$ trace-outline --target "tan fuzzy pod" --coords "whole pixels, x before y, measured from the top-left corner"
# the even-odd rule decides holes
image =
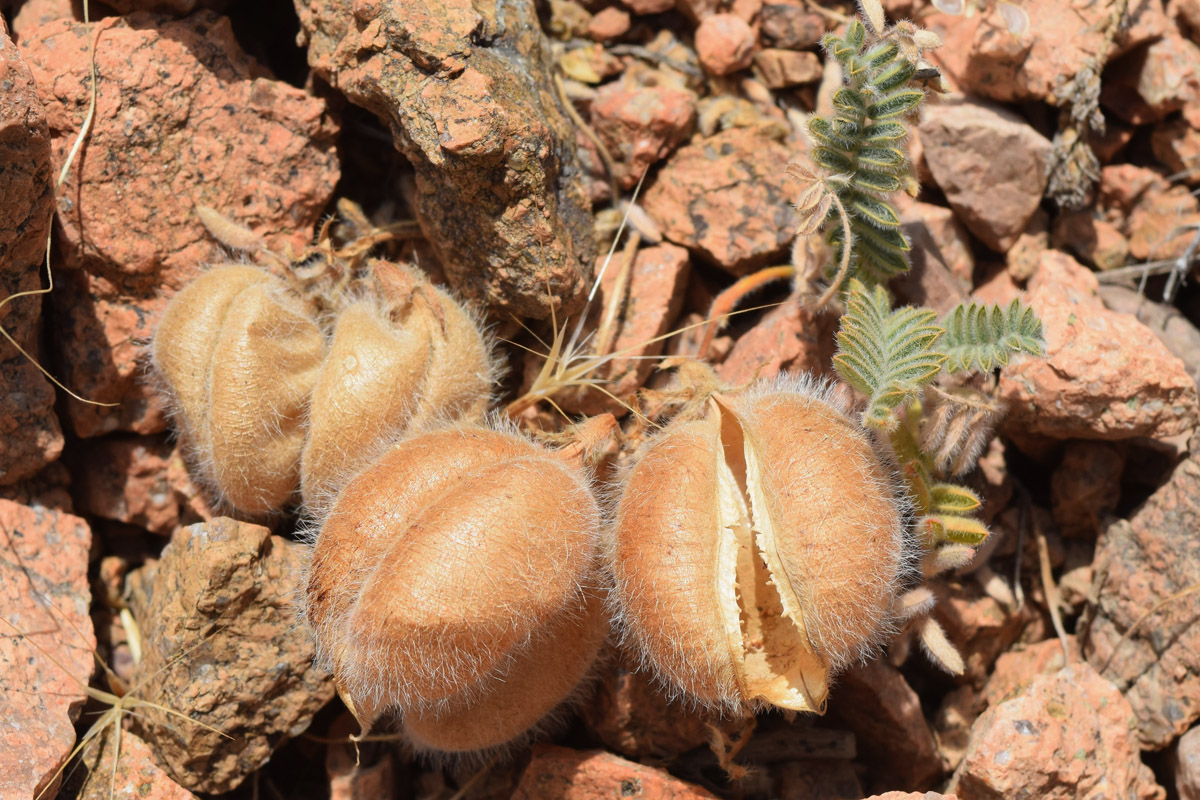
[[[351,476],[376,454],[376,443],[395,439],[398,434],[446,421],[482,421],[489,399],[493,370],[488,346],[471,317],[452,297],[433,286],[419,271],[381,261],[373,262],[371,297],[349,304],[337,317],[328,357],[322,366],[312,397],[309,435],[302,458],[302,492],[309,509],[318,510]]]
[[[600,594],[588,593],[583,609],[570,609],[551,621],[535,639],[515,657],[501,678],[491,681],[484,693],[451,705],[438,713],[412,712],[404,717],[404,732],[417,750],[446,753],[472,753],[505,747],[556,722],[554,712],[572,699],[590,671],[610,630]]]
[[[534,637],[567,609],[578,608],[585,587],[596,584],[599,511],[582,470],[517,435],[466,425],[418,435],[401,442],[349,482],[328,509],[316,540],[306,593],[308,619],[322,651],[332,665],[340,690],[367,726],[386,708],[433,709],[484,691],[488,677],[500,671]]]
[[[233,298],[249,286],[260,283],[267,277],[262,271],[252,267],[232,265],[217,265],[186,286],[167,305],[153,339],[152,360],[155,368],[172,397],[174,415],[184,434],[198,450],[211,452],[209,401],[213,355],[221,328],[225,323]]]
[[[828,391],[810,382],[784,379],[741,394],[714,397],[699,420],[676,421],[647,446],[626,478],[610,553],[616,582],[614,601],[626,632],[650,668],[679,693],[704,704],[736,708],[769,704],[795,710],[823,711],[831,673],[870,654],[893,629],[892,606],[912,561],[903,523],[904,505],[869,440],[830,400]]]
[[[280,280],[257,268],[234,265],[216,266],[180,292],[168,306],[154,339],[153,362],[174,401],[176,419],[194,462],[222,499],[247,514],[275,511],[288,502],[299,484],[298,462],[305,434],[305,409],[324,351],[324,340],[310,307]]]

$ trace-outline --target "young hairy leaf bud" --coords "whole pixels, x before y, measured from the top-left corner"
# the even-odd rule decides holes
[[[420,434],[401,442],[352,479],[329,505],[315,543],[306,592],[307,618],[323,657],[331,664],[340,693],[366,730],[387,710],[400,710],[410,722],[410,736],[429,747],[454,751],[500,746],[570,694],[594,659],[604,621],[596,616],[600,512],[585,473],[573,460],[511,433],[462,425]]]
[[[320,371],[311,400],[309,437],[303,453],[301,468],[302,495],[309,509],[318,512],[337,490],[377,452],[377,442],[394,440],[400,432],[422,428],[439,421],[481,421],[486,411],[494,371],[488,347],[473,319],[452,297],[434,286],[416,269],[376,260],[371,265],[367,297],[347,305],[337,317],[328,355]]]
[[[255,267],[218,264],[179,292],[166,308],[153,341],[152,361],[171,399],[175,420],[193,463],[220,498],[243,512],[255,514],[277,510],[287,503],[299,484],[298,462],[305,435],[305,410],[324,351],[324,340],[311,308],[282,281]]]
[[[915,557],[903,523],[904,505],[889,472],[862,431],[835,405],[828,388],[807,380],[783,379],[745,392],[713,395],[698,418],[678,418],[646,446],[626,478],[610,553],[615,577],[614,602],[625,631],[649,667],[673,690],[705,705],[745,709],[767,704],[795,710],[823,711],[831,673],[868,655],[896,628],[892,608]]]

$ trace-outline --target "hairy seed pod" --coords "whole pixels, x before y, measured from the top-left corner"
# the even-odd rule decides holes
[[[322,654],[332,668],[341,695],[366,729],[387,709],[421,713],[447,713],[500,690],[495,685],[545,633],[569,618],[579,619],[586,593],[598,584],[599,509],[583,471],[567,457],[547,450],[515,434],[467,425],[420,434],[401,442],[352,479],[329,506],[315,542],[306,592],[307,618]],[[563,700],[558,694],[547,707]],[[553,669],[551,660],[539,669]]]
[[[279,510],[299,487],[298,461],[305,437],[305,410],[324,351],[324,339],[309,305],[280,280],[256,267],[218,264],[187,286],[169,302],[154,337],[152,361],[172,401],[174,419],[193,463],[221,499],[244,512],[255,514]]]
[[[418,270],[376,260],[371,264],[370,297],[348,304],[337,317],[328,355],[321,369],[311,400],[309,435],[301,463],[302,494],[307,506],[317,512],[349,477],[371,459],[378,441],[392,441],[405,430],[419,430],[435,421],[481,421],[486,411],[494,372],[488,346],[472,318],[451,296],[433,286]]]
[[[739,708],[770,704],[793,710],[823,711],[830,673],[869,654],[894,627],[891,608],[912,561],[903,523],[903,507],[886,468],[860,429],[832,403],[830,390],[807,380],[785,379],[739,394],[713,396],[699,417],[677,419],[646,446],[626,478],[610,553],[615,579],[614,599],[620,619],[647,665],[676,692],[704,705]]]
[[[598,593],[589,593],[577,613],[562,613],[513,661],[500,680],[495,681],[484,695],[467,698],[436,713],[415,711],[404,715],[404,732],[415,749],[426,752],[463,753],[485,751],[520,740],[531,732],[539,732],[553,722],[555,709],[568,703],[596,661],[609,629],[603,601]]]

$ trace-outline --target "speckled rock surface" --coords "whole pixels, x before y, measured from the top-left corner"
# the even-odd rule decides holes
[[[512,800],[597,800],[601,798],[621,798],[625,800],[715,800],[715,795],[701,788],[675,778],[667,772],[633,762],[603,751],[579,751],[555,746],[537,745]]]
[[[547,289],[562,311],[578,309],[586,291],[594,253],[586,191],[575,152],[575,132],[550,81],[549,52],[531,0],[455,0],[340,3],[327,0],[295,0],[308,45],[308,63],[353,102],[371,110],[390,125],[398,147],[416,168],[416,211],[453,287],[468,299],[506,317],[510,313],[539,318],[550,317]]]
[[[86,698],[78,680],[86,683],[92,674],[95,639],[88,611],[91,595],[87,580],[88,554],[92,537],[87,523],[77,516],[0,499],[0,607],[7,622],[0,634],[0,745],[0,798],[33,798],[63,763],[77,740],[73,724]]]
[[[655,181],[644,194],[644,208],[660,227],[665,237],[688,248],[705,259],[733,273],[744,274],[767,264],[772,258],[780,256],[795,234],[796,216],[789,203],[794,200],[794,187],[784,180],[783,166],[795,155],[787,146],[773,139],[742,129],[733,129],[684,145],[660,171]]]
[[[193,800],[197,796],[176,783],[157,765],[151,748],[131,731],[122,731],[118,759],[114,733],[110,729],[95,746],[89,747],[83,756],[83,768],[70,782],[76,786],[75,800]]]
[[[1133,715],[1122,695],[1085,662],[1034,679],[1019,695],[988,710],[975,723],[969,748],[949,787],[962,800],[993,800],[997,798],[1036,797],[1045,800],[1079,800],[1104,796],[1143,800],[1162,800],[1163,794],[1149,768],[1140,761]]]
[[[925,160],[934,178],[963,224],[990,248],[1002,252],[1010,248],[1040,204],[1046,185],[1046,165],[1051,146],[1049,141],[1018,115],[997,105],[961,97],[944,99],[935,112],[927,115],[919,129]],[[996,153],[1005,153],[1004,159],[996,158]]]
[[[0,88],[4,98],[0,105],[0,187],[0,300],[19,292],[42,288],[40,270],[53,210],[53,176],[51,172],[50,132],[32,75],[0,19]],[[7,341],[0,341],[0,486],[28,477],[60,455],[64,439],[53,408],[55,391],[41,373]],[[39,356],[37,333],[40,327],[41,295],[14,299],[0,310],[0,324],[27,352]]]
[[[143,527],[157,534],[170,535],[180,520],[179,501],[171,486],[169,472],[174,447],[165,435],[150,436],[111,436],[88,442],[82,448],[82,453],[74,459],[74,489],[79,512]]]
[[[1106,5],[1081,2],[1039,2],[1035,0],[1019,0],[1016,4],[1029,15],[1028,28],[1015,36],[996,4],[988,5],[984,14],[956,16],[939,14],[937,22],[955,30],[943,38],[948,44],[935,56],[950,61],[951,77],[967,92],[999,101],[1050,100],[1062,76],[1073,76],[1092,60],[1107,55],[1103,30],[1109,10]],[[1119,35],[1116,43],[1118,52],[1161,35],[1168,29],[1161,0],[1132,0],[1129,4],[1129,24]],[[956,35],[958,28],[967,35]]]
[[[1120,439],[1142,436],[1160,438],[1176,437],[1195,428],[1200,413],[1195,386],[1182,361],[1170,353],[1158,338],[1135,317],[1107,310],[1098,297],[1096,279],[1091,272],[1060,251],[1046,251],[1030,284],[1029,302],[1043,319],[1048,351],[1044,360],[1027,360],[1007,369],[1001,376],[1000,392],[1010,406],[1004,429],[1059,438]]]
[[[302,546],[271,535],[264,527],[219,518],[177,530],[159,560],[130,575],[131,608],[142,629],[144,656],[137,676],[156,675],[159,702],[231,737],[148,710],[134,728],[157,752],[160,764],[181,784],[195,792],[228,792],[269,759],[274,747],[306,730],[314,713],[334,696],[329,675],[312,664],[314,649],[307,632],[296,624],[294,599],[306,555]]]
[[[1166,746],[1200,717],[1200,593],[1184,596],[1158,610],[1116,649],[1118,642],[1144,613],[1175,593],[1200,582],[1200,463],[1194,457],[1180,463],[1170,478],[1128,521],[1122,520],[1110,525],[1097,544],[1093,595],[1098,598],[1084,641],[1084,651],[1089,661],[1124,692],[1135,712],[1142,747],[1155,750]]]
[[[63,266],[53,300],[59,322],[54,341],[66,384],[92,400],[121,403],[116,409],[76,404],[67,405],[76,434],[88,437],[119,429],[148,434],[165,429],[163,406],[144,379],[144,348],[169,297],[199,273],[218,250],[194,213],[196,204],[207,205],[254,229],[276,247],[306,244],[339,176],[334,141],[338,129],[322,101],[273,79],[240,49],[227,19],[202,11],[179,21],[138,11],[126,17],[108,17],[94,24],[98,86],[96,115],[83,157],[76,160],[58,197],[56,260]],[[62,164],[88,110],[88,53],[84,45],[84,26],[64,19],[31,30],[21,43],[46,106],[53,144],[55,170]]]
[[[675,85],[659,70],[629,70],[622,79],[600,86],[591,107],[592,125],[597,135],[616,159],[618,168],[617,180],[624,190],[632,189],[650,167],[674,151],[690,134],[695,122],[695,94],[683,86]]]

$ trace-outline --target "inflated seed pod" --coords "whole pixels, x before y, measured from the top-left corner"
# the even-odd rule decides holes
[[[152,362],[171,400],[173,416],[193,464],[219,497],[243,512],[255,514],[274,511],[285,505],[299,486],[299,458],[305,437],[305,410],[324,352],[324,340],[311,307],[281,280],[258,268],[240,265],[217,265],[184,288],[169,302],[153,339]]]
[[[466,425],[416,435],[401,442],[351,480],[328,507],[315,542],[306,591],[306,614],[320,651],[332,669],[341,695],[367,730],[385,710],[424,713],[450,713],[486,696],[497,702],[498,683],[549,630],[579,618],[588,588],[598,585],[599,510],[583,470],[568,457],[547,450],[515,434]],[[540,669],[554,669],[552,659]]]
[[[473,319],[452,297],[432,285],[419,270],[376,260],[371,265],[370,296],[347,305],[337,316],[328,356],[322,366],[311,400],[309,435],[301,461],[302,493],[308,509],[316,511],[376,453],[378,441],[393,441],[403,430],[418,430],[435,421],[481,421],[486,411],[494,372],[489,348]]]
[[[911,567],[912,551],[903,522],[904,507],[889,472],[860,428],[832,403],[829,389],[808,380],[784,379],[740,394],[714,395],[698,418],[677,419],[644,448],[624,483],[610,555],[615,579],[614,602],[626,633],[653,671],[677,692],[704,704],[736,709],[768,704],[795,710],[823,710],[831,673],[870,654],[894,628],[892,606]]]
[[[471,753],[489,750],[517,742],[554,724],[556,709],[568,705],[592,668],[610,629],[601,594],[589,593],[584,599],[584,606],[573,613],[562,613],[522,651],[481,696],[472,695],[435,712],[411,711],[404,716],[404,733],[417,751],[448,753]]]

